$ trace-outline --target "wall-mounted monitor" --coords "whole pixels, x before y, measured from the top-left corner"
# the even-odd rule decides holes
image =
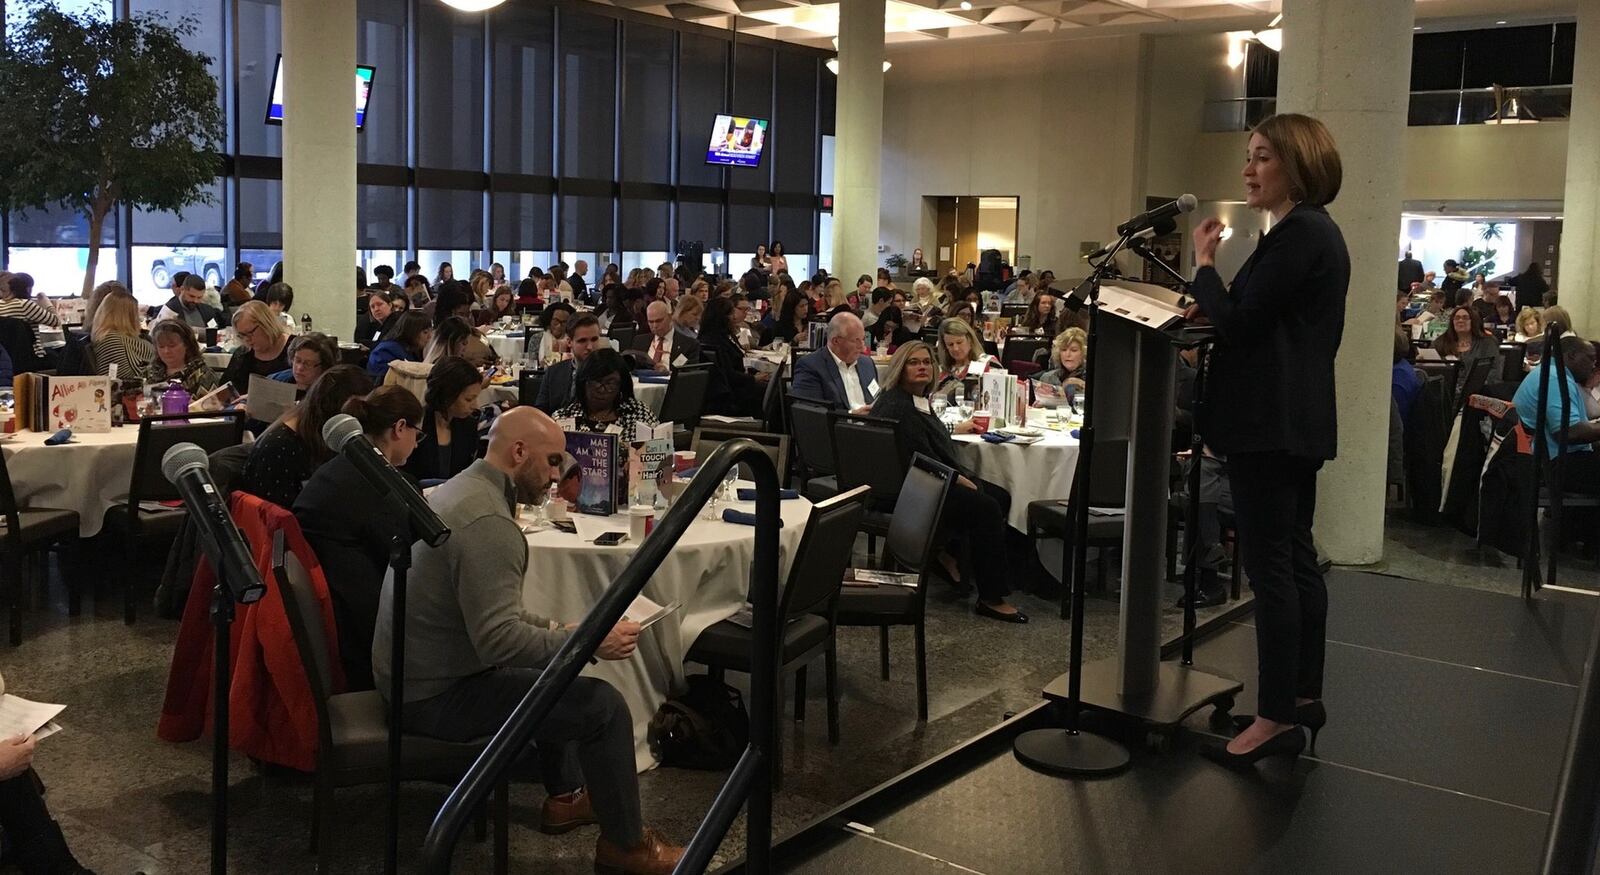
[[[355,124],[358,131],[364,128],[365,119],[376,67],[365,65],[357,65],[355,72]],[[282,124],[284,116],[284,107],[283,58],[280,53],[276,60],[272,83],[271,99],[266,118],[267,124]]]
[[[707,154],[706,164],[753,167],[759,165],[769,124],[768,120],[718,114],[714,123]]]

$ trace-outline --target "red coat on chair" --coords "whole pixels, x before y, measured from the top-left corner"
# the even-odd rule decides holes
[[[249,546],[253,560],[268,588],[265,597],[251,605],[238,605],[231,632],[229,724],[229,747],[253,758],[305,771],[315,769],[318,740],[317,711],[271,567],[273,535],[282,530],[286,548],[302,562],[312,581],[323,621],[335,691],[343,689],[344,681],[337,651],[337,630],[324,574],[291,511],[238,491],[230,501],[230,511]],[[201,560],[182,616],[157,735],[164,740],[181,743],[199,738],[210,721],[214,630],[208,613],[216,577],[208,561]]]

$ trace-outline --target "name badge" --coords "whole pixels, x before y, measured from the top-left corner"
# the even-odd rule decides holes
[[[685,355],[678,354],[672,362],[672,366],[675,368],[683,367],[687,362]]]
[[[871,394],[875,396],[880,393],[880,386],[877,380],[873,379],[867,388],[867,391]]]
[[[557,420],[558,427],[563,431],[575,431],[575,421],[571,418],[562,418]]]
[[[620,425],[612,422],[605,430],[604,434],[620,435],[622,432]]]

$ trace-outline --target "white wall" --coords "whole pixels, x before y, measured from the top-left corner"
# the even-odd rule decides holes
[[[1122,36],[1051,44],[1023,44],[983,53],[981,64],[945,45],[890,50],[893,66],[886,79],[880,242],[891,252],[909,252],[918,245],[933,254],[933,227],[924,217],[923,196],[1018,196],[1018,254],[1032,256],[1032,264],[1069,277],[1076,272],[1080,241],[1104,241],[1143,199],[1140,129],[1141,37]],[[869,266],[838,265],[839,275],[865,272]]]

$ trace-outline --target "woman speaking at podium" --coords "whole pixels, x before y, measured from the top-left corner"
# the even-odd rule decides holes
[[[1193,233],[1198,271],[1191,287],[1200,314],[1210,319],[1218,333],[1202,427],[1209,447],[1226,455],[1243,563],[1255,595],[1258,660],[1258,715],[1227,744],[1209,747],[1207,755],[1228,766],[1243,767],[1273,755],[1297,756],[1306,745],[1301,725],[1315,734],[1327,720],[1321,699],[1328,597],[1312,540],[1318,469],[1336,452],[1334,360],[1341,338],[1351,265],[1342,233],[1324,208],[1339,194],[1343,167],[1335,145],[1323,122],[1303,115],[1285,114],[1264,119],[1252,132],[1243,171],[1248,206],[1271,213],[1271,227],[1227,288],[1213,265],[1224,227],[1215,217],[1203,221]]]

